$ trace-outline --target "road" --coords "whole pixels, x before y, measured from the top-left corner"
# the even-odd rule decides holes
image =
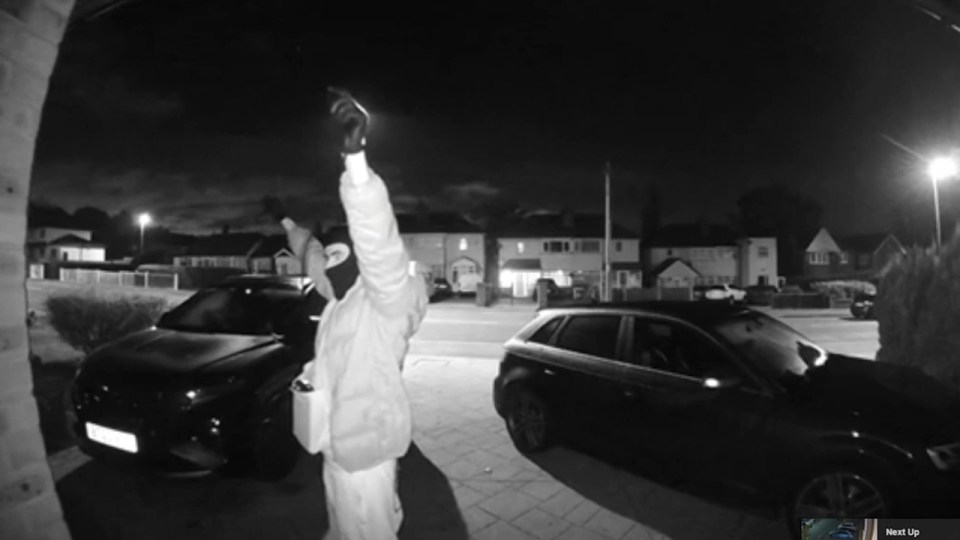
[[[524,309],[519,306],[487,309],[460,302],[431,303],[426,319],[411,344],[411,354],[430,356],[449,356],[494,359],[501,357],[503,343],[534,316],[533,306]],[[864,321],[851,319],[847,313],[839,310],[810,316],[801,316],[787,310],[777,310],[770,313],[831,352],[871,358],[875,358],[879,345],[876,321]]]

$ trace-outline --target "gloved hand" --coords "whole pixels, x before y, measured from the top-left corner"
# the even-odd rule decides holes
[[[262,209],[263,209],[262,213],[271,217],[275,221],[279,223],[286,217],[286,211],[283,204],[279,198],[275,196],[264,196],[261,200]]]
[[[366,143],[366,136],[369,120],[369,114],[347,91],[329,86],[328,91],[330,102],[330,111],[343,131],[343,144],[342,153],[347,154],[355,154],[363,151]]]

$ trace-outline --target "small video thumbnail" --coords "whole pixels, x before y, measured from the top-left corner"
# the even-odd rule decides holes
[[[877,520],[872,519],[820,518],[818,519],[802,519],[801,524],[801,540],[877,540]]]

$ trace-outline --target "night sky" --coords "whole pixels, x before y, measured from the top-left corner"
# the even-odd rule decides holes
[[[656,183],[662,193],[664,221],[727,218],[744,188],[783,182],[822,202],[826,226],[845,233],[882,231],[899,205],[931,198],[923,162],[883,139],[883,133],[927,157],[955,148],[960,139],[960,35],[900,1],[865,0],[633,3],[630,11],[602,10],[590,2],[447,3],[417,8],[408,3],[318,2],[307,0],[136,0],[90,22],[77,21],[67,34],[53,79],[40,133],[32,197],[72,209],[89,204],[110,211],[150,211],[161,225],[187,232],[208,231],[227,223],[237,229],[255,224],[259,197],[269,193],[290,198],[295,217],[312,220],[331,212],[340,164],[324,112],[323,89],[331,83],[349,88],[374,115],[368,154],[372,164],[386,179],[401,211],[421,201],[433,208],[463,210],[491,198],[512,199],[529,208],[603,210],[603,161],[612,161],[615,219],[636,228],[644,188]],[[944,186],[944,201],[957,201],[958,187]]]

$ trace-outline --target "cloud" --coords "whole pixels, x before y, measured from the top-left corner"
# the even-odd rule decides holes
[[[443,191],[444,195],[456,202],[461,202],[474,201],[477,199],[487,199],[496,197],[503,193],[501,189],[496,187],[485,181],[475,181],[459,184],[449,185],[445,187]]]

